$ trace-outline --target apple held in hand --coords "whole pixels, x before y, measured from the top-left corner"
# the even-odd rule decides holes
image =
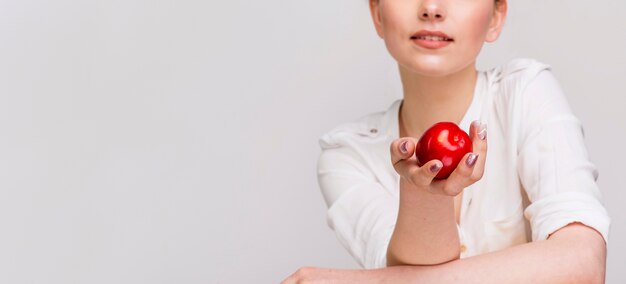
[[[417,143],[415,153],[418,165],[422,166],[429,161],[435,159],[440,160],[443,164],[443,166],[434,179],[446,179],[455,169],[464,156],[473,150],[472,142],[468,134],[458,127],[455,123],[449,122],[440,122],[435,124],[425,131]]]

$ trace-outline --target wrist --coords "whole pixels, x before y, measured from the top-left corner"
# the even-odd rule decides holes
[[[403,185],[401,181],[398,218],[396,224],[398,226],[410,225],[428,220],[441,226],[452,226],[456,223],[455,218],[454,197],[450,196],[431,193],[424,189],[417,188],[411,184],[407,183]]]
[[[408,182],[401,178],[400,185],[400,203],[406,202],[410,203],[415,204],[415,202],[424,203],[454,203],[454,196],[432,193],[434,192],[429,192],[427,188],[418,187]]]

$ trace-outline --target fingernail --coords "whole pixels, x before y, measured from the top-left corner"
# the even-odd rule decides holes
[[[476,120],[472,121],[473,126],[477,129],[479,128],[481,123],[480,122],[479,120]]]
[[[437,173],[442,167],[443,166],[438,163],[433,164],[430,168],[430,171],[433,173]]]
[[[401,143],[400,150],[403,154],[409,153],[408,152],[407,146],[408,140],[405,140],[405,141]]]
[[[469,155],[466,161],[466,165],[471,168],[472,167],[474,166],[477,160],[478,154],[475,154],[473,153]]]
[[[487,139],[486,138],[487,133],[486,124],[481,123],[479,127],[479,129],[477,134],[479,138],[479,139],[483,140]]]

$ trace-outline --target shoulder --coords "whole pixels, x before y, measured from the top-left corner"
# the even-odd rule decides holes
[[[369,137],[376,137],[378,130],[372,126],[376,124],[375,121],[381,117],[381,114],[377,113],[372,113],[347,122],[342,123],[325,132],[319,139],[320,148],[324,149],[337,147],[347,141],[353,141],[366,139]]]
[[[396,100],[385,110],[370,113],[356,118],[350,121],[341,123],[322,134],[319,140],[319,144],[322,150],[347,146],[353,146],[361,144],[366,144],[386,139],[390,133],[392,122],[394,110],[399,106],[402,100]]]
[[[524,81],[529,81],[542,71],[547,70],[547,71],[551,70],[551,66],[535,59],[529,58],[514,58],[505,63],[495,67],[487,71],[492,83],[506,83]]]
[[[552,70],[551,66],[537,60],[525,58],[519,58],[508,62],[491,70],[493,94],[493,101],[497,115],[502,125],[504,125],[518,133],[517,145],[523,145],[528,138],[547,125],[555,122],[559,123],[570,122],[581,125],[577,117],[573,114],[566,95]]]
[[[347,189],[354,188],[355,184],[370,183],[375,183],[377,188],[381,186],[391,193],[394,193],[395,177],[395,172],[389,161],[389,147],[391,139],[395,134],[394,130],[397,117],[397,109],[402,100],[395,100],[387,110],[374,112],[358,117],[350,121],[339,124],[323,134],[319,139],[319,144],[321,148],[317,163],[317,174],[319,183],[326,201],[329,206]]]
[[[494,68],[488,71],[492,80],[492,85],[495,85],[497,95],[503,97],[510,99],[506,102],[518,104],[524,104],[526,110],[539,110],[547,103],[557,101],[562,104],[566,103],[565,95],[550,65],[531,58],[516,58],[500,66]]]
[[[557,99],[562,101],[564,97],[562,90],[554,74],[550,65],[531,58],[516,58],[506,63],[486,71],[490,84],[490,88],[494,96],[494,101],[496,105],[509,110],[515,106],[528,105],[541,105],[547,100],[553,100]]]

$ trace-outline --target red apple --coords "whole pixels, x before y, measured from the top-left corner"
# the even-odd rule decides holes
[[[415,154],[417,159],[417,163],[420,167],[429,161],[435,159],[440,160],[443,164],[443,166],[434,179],[446,179],[455,169],[464,156],[473,150],[472,142],[468,134],[458,127],[455,123],[449,122],[440,122],[435,124],[425,131],[417,143]]]

